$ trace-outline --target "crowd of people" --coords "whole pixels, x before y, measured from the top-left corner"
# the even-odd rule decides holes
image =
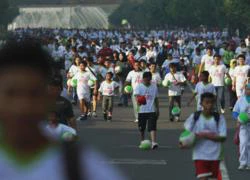
[[[182,95],[187,92],[192,94],[189,104],[196,98],[197,108],[186,121],[184,125],[186,129],[195,133],[199,141],[194,147],[194,157],[197,178],[202,179],[209,177],[218,177],[220,154],[222,148],[221,144],[226,138],[226,122],[223,114],[229,110],[233,112],[233,118],[237,120],[242,112],[249,113],[250,106],[249,95],[250,84],[249,80],[250,74],[250,35],[242,40],[237,36],[229,36],[228,32],[214,31],[155,30],[147,31],[117,30],[101,30],[89,29],[85,30],[51,29],[26,29],[13,30],[13,37],[19,41],[26,39],[37,39],[42,45],[44,50],[48,52],[53,58],[53,64],[56,70],[53,80],[49,84],[50,93],[55,97],[57,106],[56,110],[51,112],[52,119],[51,124],[58,121],[73,128],[71,132],[76,135],[76,122],[73,114],[72,105],[79,105],[80,113],[79,120],[86,120],[90,117],[97,117],[97,102],[102,100],[102,114],[105,121],[110,122],[114,119],[112,114],[115,96],[119,95],[119,101],[117,105],[126,108],[130,99],[133,105],[134,113],[134,120],[138,125],[140,133],[141,142],[145,141],[145,132],[146,126],[150,133],[152,149],[157,149],[158,145],[156,136],[157,120],[160,116],[158,90],[161,86],[168,88],[169,118],[170,122],[180,121],[180,113],[173,113],[174,108],[181,109]],[[239,142],[239,170],[250,169],[250,123],[243,124],[237,123]],[[230,104],[226,110],[225,97],[225,90],[229,92]],[[199,114],[196,118],[197,111]]]

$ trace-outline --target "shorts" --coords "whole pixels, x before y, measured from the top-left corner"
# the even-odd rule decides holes
[[[90,94],[88,93],[78,93],[77,91],[77,95],[79,100],[83,100],[87,102],[90,102]]]
[[[195,161],[196,175],[197,178],[207,177],[216,178],[219,176],[220,168],[220,161],[218,160],[213,161],[205,160],[195,160]]]
[[[152,131],[156,131],[157,126],[156,121],[157,123],[157,117],[155,112],[151,113],[139,113],[138,116],[138,125],[139,131],[144,132],[146,128],[146,124],[149,132]]]

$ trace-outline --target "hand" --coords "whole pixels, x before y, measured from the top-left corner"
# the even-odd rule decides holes
[[[236,90],[235,86],[232,86],[232,91],[236,91]]]
[[[213,138],[217,136],[217,134],[213,132],[199,132],[201,133],[197,133],[196,136],[196,137],[201,138],[205,138],[209,139]]]
[[[101,96],[99,95],[98,94],[97,100],[100,101],[101,100]]]

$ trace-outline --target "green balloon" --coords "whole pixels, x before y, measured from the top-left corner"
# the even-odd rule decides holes
[[[149,140],[146,140],[142,141],[142,142],[139,147],[139,148],[143,150],[147,150],[151,149],[151,142]]]
[[[72,79],[72,83],[71,81],[72,84],[72,87],[77,87],[77,79]]]
[[[128,86],[125,86],[124,91],[127,93],[132,93],[132,87],[130,85],[126,85]]]
[[[225,77],[225,84],[228,85],[232,85],[232,80],[231,79],[227,77],[226,79]]]
[[[240,112],[238,119],[241,124],[245,124],[249,122],[249,118],[248,113],[242,112],[241,114]]]
[[[179,115],[181,110],[180,109],[180,108],[176,106],[174,107],[173,107],[172,111],[172,115]]]

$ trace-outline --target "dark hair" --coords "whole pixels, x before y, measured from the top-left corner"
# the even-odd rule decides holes
[[[215,99],[215,95],[214,94],[209,92],[206,92],[202,94],[201,97],[201,104],[205,98],[210,99],[216,100]]]
[[[245,60],[245,55],[241,54],[237,56],[237,59],[242,58]]]
[[[60,116],[58,112],[54,110],[51,110],[47,113],[50,114],[55,114],[56,118],[60,118]]]
[[[207,50],[211,50],[212,52],[213,48],[212,46],[207,46],[206,50],[207,48]]]
[[[169,68],[177,68],[177,64],[175,63],[170,63],[169,66]]]
[[[112,79],[113,76],[113,73],[109,71],[110,72],[105,73],[107,74],[105,75],[110,74]]]
[[[86,58],[86,61],[91,62],[93,62],[94,61],[92,56],[90,56]]]
[[[87,65],[86,61],[80,61],[80,64],[83,64],[84,66],[88,66]]]
[[[33,69],[43,74],[46,79],[49,80],[52,74],[53,70],[53,60],[49,53],[42,48],[41,44],[36,41],[32,40],[24,40],[20,41],[12,40],[10,41],[9,41],[1,48],[0,53],[0,69],[7,69],[12,66],[19,67],[28,67]]]
[[[157,63],[155,62],[150,62],[150,65],[157,65]]]
[[[121,54],[123,57],[122,62],[126,62],[127,61],[127,57],[125,53],[124,52],[120,52],[119,55]],[[119,60],[120,62],[120,59]]]
[[[217,54],[216,54],[212,57],[216,58],[216,57],[220,59],[221,59],[221,55]]]
[[[209,72],[207,71],[202,71],[201,74],[208,78],[209,76]]]
[[[151,81],[152,77],[152,73],[147,71],[143,73],[143,79],[146,78],[150,78]]]

